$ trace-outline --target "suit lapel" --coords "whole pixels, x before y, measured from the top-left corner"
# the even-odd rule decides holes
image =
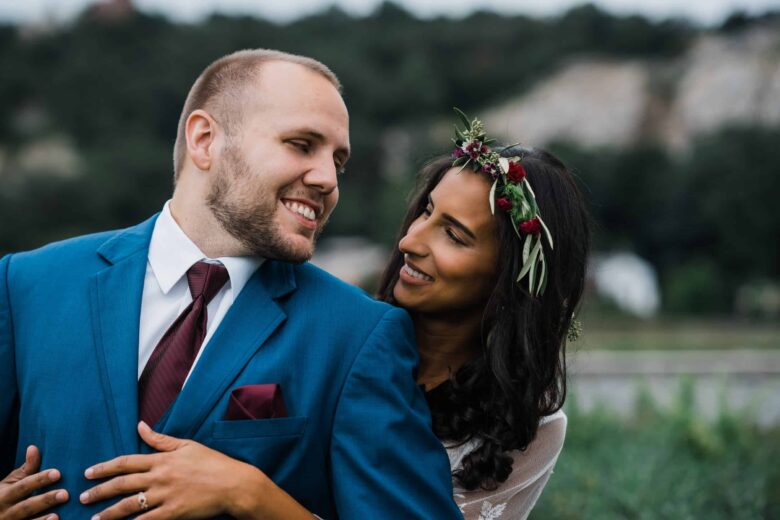
[[[111,430],[118,453],[138,453],[139,445],[135,427],[138,420],[137,401],[137,373],[140,309],[150,240],[156,216],[143,223],[118,234],[104,244],[97,252],[111,265],[92,277],[90,286],[91,310],[95,350],[104,394],[107,398],[107,408]]]
[[[167,434],[185,438],[193,438],[209,414],[228,390],[230,385],[256,352],[285,319],[286,315],[275,300],[295,289],[294,273],[291,264],[266,260],[249,280],[225,316],[203,352],[177,400],[173,404],[162,431]]]

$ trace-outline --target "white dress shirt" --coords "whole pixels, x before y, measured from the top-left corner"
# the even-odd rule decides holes
[[[192,301],[186,275],[190,267],[199,261],[222,263],[228,271],[229,279],[207,306],[208,318],[206,336],[191,369],[191,373],[214,332],[249,279],[265,259],[258,257],[224,257],[209,259],[189,238],[178,225],[170,211],[170,200],[165,205],[155,224],[151,239],[143,290],[140,319],[138,362],[138,378],[142,373],[144,368],[161,338],[176,319]]]

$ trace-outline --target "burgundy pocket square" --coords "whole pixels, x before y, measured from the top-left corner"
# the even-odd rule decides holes
[[[282,396],[280,384],[262,384],[248,385],[236,388],[231,392],[224,420],[265,419],[287,417],[287,411]]]

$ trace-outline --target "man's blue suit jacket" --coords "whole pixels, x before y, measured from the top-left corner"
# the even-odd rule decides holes
[[[407,313],[374,300],[309,264],[297,265],[267,260],[251,278],[211,339],[177,400],[155,429],[176,437],[193,439],[230,456],[255,465],[312,512],[326,519],[435,519],[462,518],[452,498],[449,464],[442,447],[431,431],[427,406],[413,376],[418,358]],[[149,244],[155,217],[135,227],[72,239],[0,259],[0,433],[3,476],[23,462],[26,445],[35,444],[42,450],[42,467],[62,470],[61,484],[71,493],[69,503],[54,510],[67,520],[87,518],[109,505],[82,506],[78,494],[93,485],[82,476],[86,467],[122,454],[149,452],[137,435],[137,374],[140,308]],[[223,420],[231,390],[242,385],[279,383],[288,412],[286,419]]]

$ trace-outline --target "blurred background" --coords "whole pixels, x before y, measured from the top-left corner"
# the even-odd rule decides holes
[[[590,203],[596,233],[586,302],[580,314],[585,334],[569,347],[569,432],[564,452],[532,518],[780,518],[780,3],[771,1],[604,1],[590,5],[574,1],[384,2],[367,0],[290,2],[114,0],[91,3],[87,0],[28,1],[0,5],[0,255],[89,232],[131,225],[158,211],[171,192],[173,144],[182,103],[194,79],[210,61],[240,48],[269,47],[319,58],[340,76],[351,115],[353,156],[341,181],[341,200],[313,261],[345,279],[371,291],[391,247],[416,170],[434,153],[450,152],[454,105],[484,119],[490,132],[505,142],[548,148],[575,170]]]

